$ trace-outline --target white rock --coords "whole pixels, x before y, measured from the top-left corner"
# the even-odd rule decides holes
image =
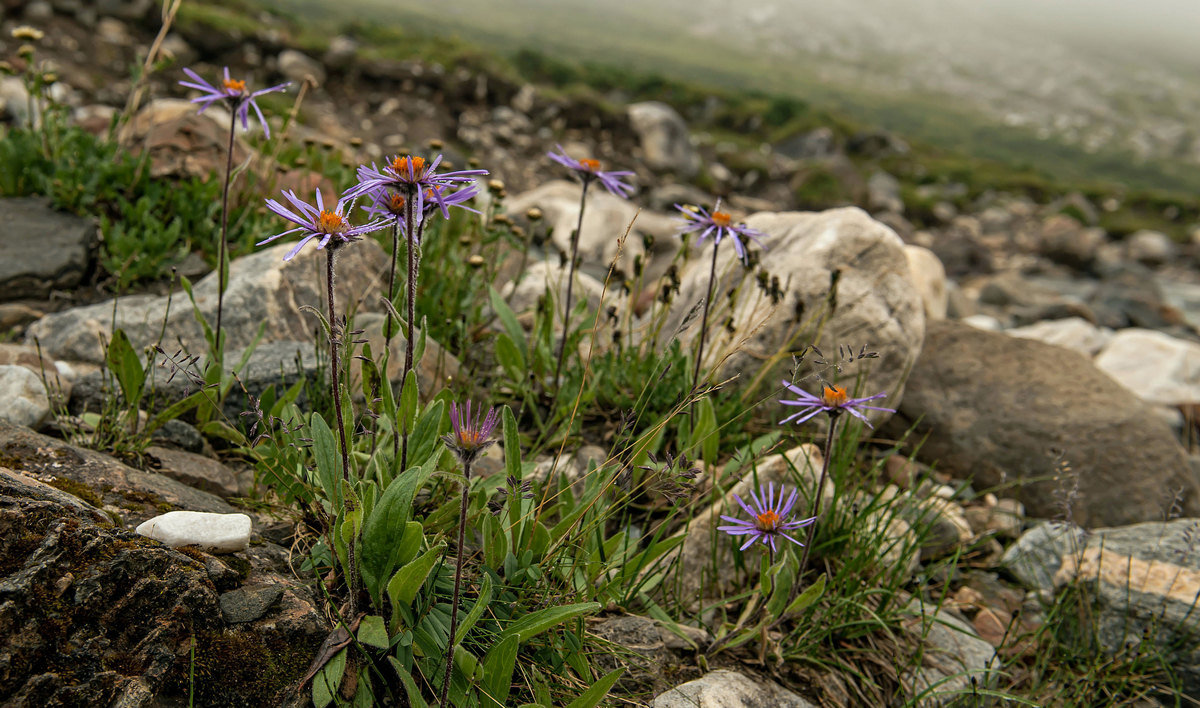
[[[50,411],[48,398],[43,382],[39,376],[23,366],[15,365],[0,365],[0,400],[3,404],[0,408],[0,420],[36,429],[46,418]]]
[[[700,159],[692,145],[687,125],[680,115],[669,105],[655,101],[630,104],[627,108],[627,113],[634,131],[639,137],[644,160],[651,169],[672,171],[686,178],[695,175],[700,166]]]
[[[1002,325],[996,318],[989,315],[979,314],[975,314],[962,319],[962,322],[975,328],[990,331],[999,331],[1003,329]]]
[[[1086,356],[1092,357],[1103,348],[1112,338],[1113,332],[1106,328],[1101,328],[1080,317],[1072,317],[1063,319],[1043,321],[1030,325],[1007,330],[1006,334],[1013,336],[1041,341],[1045,343],[1078,351]]]
[[[927,319],[946,319],[948,306],[948,294],[945,270],[939,258],[929,249],[914,245],[905,245],[904,249],[913,282],[921,298]]]
[[[1094,359],[1096,366],[1144,400],[1152,403],[1173,406],[1200,402],[1200,345],[1153,330],[1129,328],[1117,332],[1109,343]]]
[[[775,708],[813,708],[813,704],[794,693],[772,683],[756,681],[740,673],[728,670],[717,670],[664,692],[655,698],[651,705],[655,708],[749,708],[755,706],[771,706]]]
[[[1173,259],[1177,251],[1177,246],[1168,236],[1160,232],[1147,230],[1141,230],[1128,237],[1125,242],[1128,258],[1151,265],[1163,264]]]
[[[135,528],[138,534],[160,541],[171,547],[197,546],[202,550],[214,553],[228,553],[244,550],[248,547],[252,525],[250,516],[239,513],[227,514],[187,511],[172,511],[148,520]]]

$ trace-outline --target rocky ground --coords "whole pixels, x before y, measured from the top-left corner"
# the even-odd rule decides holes
[[[1194,444],[1200,389],[1200,240],[1184,244],[1151,230],[1118,239],[1095,225],[1105,206],[1078,195],[1048,204],[997,191],[964,204],[958,184],[931,185],[918,195],[933,218],[913,218],[898,181],[860,158],[905,149],[901,140],[881,134],[841,144],[827,128],[764,149],[759,167],[739,170],[727,146],[709,144],[666,104],[642,103],[607,111],[477,70],[358,57],[353,42],[335,40],[324,56],[304,56],[267,28],[253,37],[181,31],[166,42],[183,65],[247,68],[261,81],[315,79],[294,137],[328,141],[349,160],[364,161],[439,139],[458,165],[473,156],[507,184],[506,209],[518,226],[548,235],[545,251],[564,248],[578,215],[577,186],[555,180],[544,153],[556,143],[636,173],[640,191],[633,204],[601,193],[588,197],[580,291],[600,307],[602,277],[628,224],[635,224],[620,265],[656,276],[667,271],[676,251],[671,203],[708,200],[700,180],[768,236],[758,271],[742,271],[727,253],[718,265],[729,328],[713,335],[710,364],[746,378],[804,328],[805,314],[829,308],[822,344],[852,341],[880,352],[870,379],[899,409],[879,435],[923,439],[914,463],[897,454],[885,462],[890,482],[880,495],[910,495],[916,516],[938,520],[910,565],[964,551],[973,565],[948,585],[953,593],[935,614],[914,600],[913,622],[928,624],[929,660],[901,682],[914,694],[942,681],[987,683],[995,655],[1014,627],[1039,622],[1039,601],[1073,579],[1095,584],[1100,594],[1099,628],[1114,649],[1152,624],[1166,646],[1200,629],[1192,605],[1200,590],[1195,518],[1200,516],[1200,462]],[[97,289],[96,223],[52,210],[41,197],[0,199],[0,332],[0,545],[0,697],[12,704],[165,705],[186,686],[191,652],[209,658],[193,666],[206,705],[265,705],[286,702],[332,625],[289,549],[294,537],[291,521],[229,504],[252,490],[252,474],[221,458],[193,426],[177,420],[159,430],[140,467],[65,442],[50,409],[97,412],[105,396],[103,343],[122,328],[138,351],[160,339],[199,353],[204,337],[190,310],[154,288],[108,301]],[[128,62],[149,42],[158,20],[140,4],[6,1],[0,57],[15,58],[8,32],[19,21],[43,26],[62,95],[82,124],[96,126],[126,103]],[[310,262],[282,263],[282,245],[235,259],[225,306],[231,348],[247,347],[263,322],[265,334],[241,380],[250,395],[315,371],[313,329],[297,308],[323,307]],[[700,629],[686,641],[647,618],[617,614],[593,622],[592,633],[640,655],[655,705],[813,705],[753,670],[698,672],[693,656],[713,640]],[[148,150],[159,177],[209,173],[221,158],[221,117],[192,115],[170,69],[151,79],[149,96],[126,138],[133,149]],[[224,554],[165,546],[131,529],[169,510],[249,514],[253,527],[242,550]],[[387,256],[369,240],[344,258],[341,299],[356,301],[366,336],[381,339],[378,294]],[[838,174],[857,196],[856,207],[802,213],[793,187],[815,168]],[[564,287],[562,266],[555,257],[530,264],[521,283],[497,284],[518,315],[532,309],[543,292]],[[707,264],[691,261],[677,273],[681,286],[665,331],[674,331],[707,285]],[[1188,695],[1200,699],[1200,651],[1173,655]],[[156,371],[154,411],[187,394],[187,382]],[[13,78],[0,82],[0,114],[20,122],[26,105]],[[431,345],[421,377],[432,384],[458,364]],[[784,474],[783,458],[810,460],[820,452],[803,446],[763,462],[758,478]],[[198,277],[196,307],[215,312],[216,276]],[[680,562],[714,552],[695,527]],[[235,419],[250,403],[234,395],[226,412]],[[717,504],[696,523],[709,523],[723,507]],[[587,447],[569,461],[586,469]]]

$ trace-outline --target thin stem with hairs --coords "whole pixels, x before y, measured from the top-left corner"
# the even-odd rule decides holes
[[[576,267],[578,248],[584,215],[587,191],[591,180],[584,177],[582,182],[580,206],[577,227],[571,235],[571,250],[568,271],[567,293],[565,298],[564,317],[564,329],[562,339],[560,343],[554,378],[555,392],[553,399],[557,400],[561,387],[560,377],[564,361],[565,351],[568,345],[570,330],[569,331],[574,277]]]
[[[454,653],[456,646],[455,636],[457,629],[457,619],[461,587],[461,578],[465,553],[464,544],[465,529],[468,510],[469,488],[471,465],[471,458],[463,459],[463,474],[457,542],[457,555],[455,569],[455,577],[451,609],[451,617],[448,644],[446,652],[446,666],[440,695],[439,704],[444,708],[448,706],[448,695],[451,678]]]
[[[342,407],[340,380],[340,355],[341,333],[337,320],[335,301],[335,264],[337,247],[335,241],[326,248],[327,256],[327,293],[329,320],[330,358],[332,394],[335,413],[343,480],[349,485],[351,478],[348,450]],[[352,617],[357,611],[356,539],[352,536],[347,546],[348,567],[349,612]]]
[[[228,209],[229,194],[232,177],[234,140],[235,136],[237,111],[232,109],[230,118],[229,137],[227,145],[226,166],[222,195],[222,216],[218,258],[218,293],[217,314],[215,334],[215,346],[217,350],[214,354],[218,366],[222,365],[223,361],[222,322],[223,306],[223,299],[227,286],[227,255]],[[334,258],[332,248],[330,254],[330,259]]]
[[[839,415],[831,414],[829,418],[829,427],[824,446],[822,468],[816,490],[813,510],[811,515],[818,519],[818,523],[813,523],[809,527],[799,568],[801,576],[805,571],[807,562],[814,539],[816,528],[819,522],[824,486],[831,462],[833,447]]]

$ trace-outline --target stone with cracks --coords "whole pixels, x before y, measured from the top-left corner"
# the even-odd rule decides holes
[[[893,407],[901,398],[904,377],[920,352],[925,330],[924,305],[912,278],[903,242],[893,231],[855,207],[815,213],[761,213],[751,216],[746,224],[767,234],[761,254],[761,267],[781,281],[782,297],[777,303],[761,290],[753,274],[738,263],[731,244],[721,244],[717,268],[718,280],[705,351],[705,366],[720,366],[716,380],[737,376],[742,386],[760,377],[769,390],[777,387],[792,363],[791,355],[814,343],[832,357],[841,344],[879,352],[879,358],[850,365],[848,382],[861,372],[868,376],[863,395],[886,391],[885,407]],[[661,336],[671,337],[707,294],[711,243],[706,241],[700,258],[693,257]],[[679,335],[692,347],[700,331],[700,312],[696,310],[692,324]],[[887,414],[870,411],[873,422],[885,419]],[[727,293],[739,287],[733,306]],[[722,324],[732,318],[732,331]]]
[[[263,342],[288,341],[312,341],[320,325],[312,314],[299,309],[308,305],[325,314],[325,254],[308,248],[288,263],[281,260],[293,244],[282,243],[234,260],[224,301],[223,325],[228,352],[251,344],[261,324],[265,326]],[[207,350],[202,329],[184,292],[171,295],[168,313],[168,296],[136,295],[117,298],[115,325],[125,331],[137,351],[158,341],[165,317],[166,331],[162,347],[173,354],[180,339],[189,352],[199,354]],[[111,340],[112,300],[48,315],[28,328],[27,341],[39,340],[45,353],[63,360],[102,363],[104,355],[103,341]],[[376,308],[379,301],[380,282],[387,272],[388,257],[374,240],[365,239],[343,249],[338,256],[337,310]],[[193,286],[198,309],[211,325],[215,325],[219,277],[214,271]]]
[[[4,256],[0,260],[0,301],[24,298],[43,298],[49,296],[52,290],[69,289],[80,284],[89,268],[96,239],[95,222],[51,208],[48,200],[40,196],[0,199],[0,248]]]

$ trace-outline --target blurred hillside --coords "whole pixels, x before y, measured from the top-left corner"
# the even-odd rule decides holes
[[[749,88],[801,98],[817,107],[844,112],[853,119],[974,156],[1028,166],[1065,179],[1097,179],[1137,188],[1200,191],[1200,133],[1189,123],[1200,107],[1200,60],[1189,40],[1200,27],[1200,8],[1177,0],[1154,0],[1133,6],[1111,2],[1091,3],[1080,0],[950,3],[939,0],[857,0],[844,4],[810,0],[764,0],[736,10],[725,0],[674,0],[591,2],[584,0],[517,0],[500,4],[479,0],[448,0],[436,4],[374,0],[351,0],[334,5],[323,0],[272,0],[277,6],[334,24],[356,21],[399,25],[407,32],[457,36],[509,54],[530,48],[568,62],[592,62],[730,88]]]

